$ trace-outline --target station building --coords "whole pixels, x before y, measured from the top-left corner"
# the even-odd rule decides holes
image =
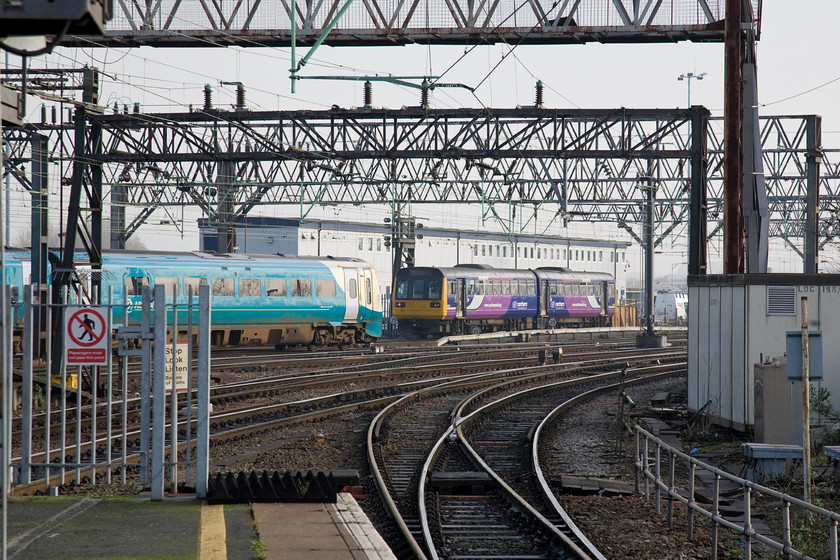
[[[622,304],[626,299],[626,275],[630,264],[627,253],[630,244],[623,241],[606,241],[568,237],[518,235],[512,238],[504,233],[425,227],[415,232],[423,236],[415,241],[415,266],[454,266],[458,264],[481,264],[501,268],[565,267],[573,270],[610,273],[616,278],[617,303]],[[287,255],[356,257],[372,264],[377,270],[384,293],[390,293],[393,259],[391,247],[386,246],[386,237],[392,234],[390,223],[381,225],[353,222],[262,217],[248,217],[235,225],[236,237],[235,251],[254,254],[283,254]],[[215,251],[219,248],[216,226],[203,218],[199,223],[201,251]]]

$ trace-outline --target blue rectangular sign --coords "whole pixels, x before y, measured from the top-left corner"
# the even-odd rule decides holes
[[[801,331],[786,331],[786,340],[787,378],[792,381],[802,379],[802,335]],[[823,373],[822,342],[821,331],[811,331],[808,336],[809,348],[809,380],[821,380]]]

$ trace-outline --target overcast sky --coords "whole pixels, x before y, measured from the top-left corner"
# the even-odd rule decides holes
[[[714,115],[723,116],[723,45],[685,43],[642,45],[521,46],[512,50],[506,45],[475,48],[465,55],[465,47],[454,47],[320,48],[300,75],[441,75],[441,82],[478,86],[474,95],[463,89],[441,88],[432,92],[433,107],[508,107],[534,104],[534,84],[539,78],[545,85],[545,106],[558,108],[679,107],[687,106],[687,82],[676,79],[687,72],[705,73],[703,81],[691,81],[691,103],[706,105]],[[107,105],[140,103],[143,111],[153,112],[184,109],[191,104],[201,106],[204,84],[212,84],[217,107],[235,103],[235,87],[219,85],[223,81],[241,81],[246,85],[248,106],[254,109],[318,109],[338,105],[345,107],[362,106],[362,83],[300,79],[295,95],[290,94],[290,50],[278,48],[141,49],[60,49],[38,61],[37,66],[77,67],[86,63],[98,67],[111,77],[103,80],[100,102]],[[758,48],[759,98],[763,115],[818,114],[823,116],[823,148],[840,147],[840,63],[837,59],[840,43],[836,29],[837,0],[802,0],[798,2],[765,2],[761,38]],[[149,245],[163,238],[166,248],[197,249],[193,225],[186,234],[150,223],[140,231]],[[372,104],[392,108],[419,103],[419,90],[376,82]],[[479,217],[466,218],[458,209],[440,209],[430,219],[453,222],[452,226],[474,229],[481,226]],[[779,271],[796,271],[802,266],[798,259],[782,250],[775,250],[770,266]],[[583,225],[579,234],[615,237],[622,233],[613,226]],[[678,242],[665,262],[666,270],[686,259],[684,245]],[[12,219],[13,227],[28,228],[28,211]],[[38,120],[40,101],[30,101],[30,119]],[[350,221],[352,210],[336,209],[334,217]],[[376,209],[359,217],[379,220]],[[280,209],[267,215],[288,215],[289,209]],[[298,49],[299,59],[307,49]],[[10,65],[20,64],[13,56]]]

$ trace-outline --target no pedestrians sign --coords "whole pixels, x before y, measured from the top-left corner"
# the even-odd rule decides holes
[[[65,364],[70,365],[107,365],[108,352],[111,341],[109,334],[108,313],[106,307],[88,307],[70,306],[66,308],[65,345]]]

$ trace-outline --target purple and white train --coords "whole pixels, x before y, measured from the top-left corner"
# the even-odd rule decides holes
[[[427,267],[402,268],[397,274],[394,286],[392,314],[399,320],[400,328],[420,334],[453,334],[519,330],[560,326],[608,326],[615,312],[615,281],[611,275],[604,273],[577,272],[564,268],[540,268],[524,270],[496,269],[482,265],[458,265],[449,268]]]

